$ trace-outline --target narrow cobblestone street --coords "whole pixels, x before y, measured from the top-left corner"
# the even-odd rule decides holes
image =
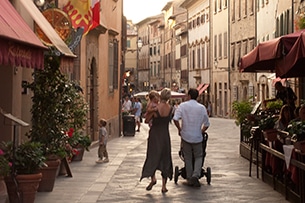
[[[287,202],[284,196],[273,190],[273,188],[256,178],[255,169],[252,177],[248,177],[249,162],[239,155],[239,128],[235,125],[234,120],[211,118],[211,126],[208,130],[209,137],[205,162],[205,167],[210,167],[212,172],[211,184],[207,185],[206,177],[200,178],[201,188],[192,188],[185,185],[186,180],[180,176],[176,185],[173,180],[168,182],[167,186],[169,191],[165,194],[161,194],[161,177],[160,172],[156,172],[158,181],[151,191],[144,190],[150,181],[147,179],[139,180],[143,163],[145,159],[146,147],[146,141],[148,134],[148,125],[142,124],[141,132],[135,134],[136,136],[115,138],[108,143],[108,149],[110,162],[103,164],[96,164],[97,154],[97,148],[90,149],[90,152],[86,152],[83,161],[70,163],[73,176],[72,178],[61,176],[57,178],[53,192],[47,193],[38,193],[36,199],[36,203],[77,202],[82,203],[105,202],[173,202],[177,203],[182,202],[208,202],[212,203],[223,202],[243,202],[278,203]],[[177,134],[175,126],[171,123],[170,128],[172,143],[172,153],[174,166],[183,167],[183,162],[178,155],[180,144],[180,138]]]

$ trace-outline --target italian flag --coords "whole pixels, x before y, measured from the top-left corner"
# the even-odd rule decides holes
[[[90,30],[94,29],[96,27],[100,24],[100,0],[91,0],[91,8],[90,8],[92,12],[92,22],[90,28]]]

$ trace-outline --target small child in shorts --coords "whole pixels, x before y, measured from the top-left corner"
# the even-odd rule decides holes
[[[99,160],[96,161],[96,163],[105,163],[109,162],[107,148],[106,149],[108,138],[108,133],[106,127],[107,123],[105,119],[101,119],[99,123],[99,128],[100,126],[99,133],[99,143],[98,154]],[[102,159],[105,158],[104,160]]]

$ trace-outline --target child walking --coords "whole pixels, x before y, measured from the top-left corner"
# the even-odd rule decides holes
[[[109,162],[107,148],[106,148],[108,137],[108,133],[106,127],[107,123],[105,119],[101,119],[99,123],[99,128],[100,126],[99,133],[99,143],[98,154],[99,160],[96,161],[96,163],[105,163]],[[105,158],[104,160],[102,159]]]

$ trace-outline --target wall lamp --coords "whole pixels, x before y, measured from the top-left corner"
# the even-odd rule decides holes
[[[34,2],[37,7],[41,7],[44,6],[45,2],[46,4],[45,0],[34,0]]]
[[[140,51],[142,47],[143,45],[143,43],[140,37],[137,42],[137,46]]]

